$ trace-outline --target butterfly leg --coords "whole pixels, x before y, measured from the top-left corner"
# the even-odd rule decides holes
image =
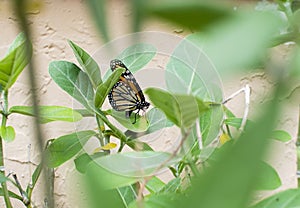
[[[136,114],[135,112],[135,119],[133,123],[131,124],[135,124],[136,123],[137,115],[139,115],[139,113],[140,109],[139,108]]]

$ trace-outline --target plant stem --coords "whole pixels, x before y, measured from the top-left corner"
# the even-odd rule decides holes
[[[96,119],[98,127],[99,136],[96,138],[98,138],[101,145],[102,146],[104,146],[105,145],[104,140],[103,132],[105,129],[104,124],[103,126],[103,122],[100,118],[99,120],[99,116],[96,115]]]
[[[8,92],[6,91],[4,92],[3,93],[3,101],[4,101],[3,105],[3,109],[2,118],[1,127],[5,127],[6,125],[7,118],[7,114],[6,114],[8,110]],[[4,200],[7,208],[12,208],[6,182],[2,182],[1,185],[3,190]],[[0,136],[0,170],[3,175],[5,175],[4,160],[3,149],[3,145],[2,140],[3,142],[1,135]]]
[[[121,141],[126,143],[127,139],[126,135],[121,131],[118,129],[111,123],[110,122],[106,117],[100,110],[96,109],[94,110],[97,115],[112,131],[116,137],[120,139]]]

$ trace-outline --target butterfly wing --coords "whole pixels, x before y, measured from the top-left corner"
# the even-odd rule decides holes
[[[118,111],[133,111],[137,109],[136,106],[138,99],[136,95],[125,82],[118,81],[113,87],[110,92],[108,96],[109,100],[110,103],[113,108],[114,109]]]
[[[145,101],[145,98],[141,89],[136,80],[132,74],[124,64],[119,60],[116,59],[111,61],[111,70],[113,71],[118,68],[124,68],[125,70],[121,75],[120,79],[113,87],[108,95],[110,104],[113,108],[114,109],[118,111],[127,111],[126,115],[129,116],[132,112],[133,111],[143,109],[143,110],[149,107],[149,103]]]

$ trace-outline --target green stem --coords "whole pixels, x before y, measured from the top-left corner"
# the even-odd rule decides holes
[[[123,143],[122,141],[118,150],[118,153],[120,153],[123,149],[125,145],[124,141]]]
[[[231,140],[233,138],[229,127],[226,123],[225,127],[226,125],[226,130],[228,135],[230,138]]]
[[[104,144],[104,140],[103,131],[105,130],[104,128],[103,121],[102,123],[101,119],[99,119],[99,116],[96,116],[96,119],[98,127],[99,136],[97,137],[101,145],[102,146],[106,145]]]
[[[8,93],[6,90],[3,94],[3,101],[4,101],[3,105],[3,109],[2,118],[1,127],[5,127],[6,126],[7,118],[7,114],[6,114],[8,110]],[[1,183],[2,188],[4,197],[4,200],[7,208],[12,208],[12,204],[11,204],[9,195],[6,182],[2,182],[4,183]],[[0,164],[1,170],[0,170],[3,175],[5,175],[4,160],[2,137],[0,135]]]
[[[126,143],[127,139],[126,135],[121,131],[118,129],[111,123],[110,122],[106,117],[104,114],[104,113],[97,109],[94,110],[97,115],[111,130],[117,138],[119,138],[121,141]]]

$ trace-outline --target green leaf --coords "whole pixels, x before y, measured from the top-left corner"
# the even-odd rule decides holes
[[[202,113],[208,109],[207,105],[199,99],[189,95],[182,95],[172,94],[166,91],[159,89],[153,88],[149,88],[144,91],[148,95],[150,100],[152,101],[153,105],[160,109],[165,113],[166,117],[176,125],[180,127],[190,128],[195,121],[199,116]]]
[[[286,190],[273,195],[259,202],[253,206],[249,207],[252,208],[294,208],[298,208],[300,203],[300,189],[288,189],[290,190]]]
[[[99,152],[95,153],[91,155],[89,155],[86,153],[80,155],[74,159],[75,166],[77,170],[81,173],[85,173],[86,171],[86,169],[89,163],[95,159],[99,157],[101,157],[107,154],[108,153],[102,152]]]
[[[101,72],[99,67],[95,60],[84,50],[70,40],[68,40],[68,42],[72,49],[75,55],[77,60],[86,74],[87,74],[95,90],[102,82],[101,77]]]
[[[46,123],[54,121],[58,121],[75,122],[81,120],[82,118],[81,114],[74,110],[70,108],[61,106],[39,106],[39,110],[40,122],[42,123]],[[14,106],[10,108],[9,112],[12,113],[17,113],[30,116],[35,116],[34,111],[32,106]]]
[[[136,199],[138,194],[137,193],[135,189],[134,185],[130,185],[130,186],[121,187],[117,189],[122,200],[124,204],[124,207],[128,207],[130,203]]]
[[[300,1],[298,0],[291,0],[291,9],[294,13],[295,12],[300,9]]]
[[[49,68],[49,73],[52,78],[56,83],[59,86],[66,92],[88,109],[93,109],[94,104],[94,93],[93,88],[88,76],[78,68],[75,64],[65,61],[54,61],[50,63]]]
[[[206,146],[208,145],[216,139],[219,134],[220,130],[220,127],[223,120],[224,114],[223,110],[221,105],[214,105],[207,111],[202,114],[200,118],[200,128],[202,136],[202,140],[205,147]]]
[[[110,155],[104,157],[98,158],[94,161],[99,165],[114,173],[129,177],[143,177],[151,175],[156,172],[158,168],[162,166],[162,168],[175,163],[179,159],[176,157],[172,157],[172,154],[164,152],[142,151],[144,152],[129,152]]]
[[[149,98],[154,106],[162,110],[165,114],[168,119],[172,122],[178,126],[180,126],[181,122],[180,123],[180,118],[178,118],[179,111],[179,107],[176,102],[175,98],[169,93],[165,91],[152,88],[149,88],[145,90],[145,92],[149,97]]]
[[[31,195],[31,193],[35,186],[38,180],[43,169],[43,167],[41,163],[37,166],[36,167],[31,177],[31,183],[28,184],[26,189],[26,193],[29,195]]]
[[[224,120],[224,124],[234,127],[237,129],[239,129],[241,126],[242,120],[244,119],[235,117],[230,117],[225,119]],[[253,122],[251,120],[247,120],[246,122],[245,129],[251,127],[249,126],[253,125]]]
[[[150,134],[154,132],[162,129],[166,127],[170,127],[173,126],[173,123],[168,120],[163,112],[157,108],[151,108],[151,109],[147,111],[146,117],[148,122],[148,127],[146,131],[144,132],[139,132],[128,130],[125,133],[126,136],[132,138],[130,139],[135,139],[139,137],[144,136],[148,134]]]
[[[203,51],[201,47],[188,37],[188,38],[182,40],[175,49],[166,67],[165,77],[168,90],[174,93],[185,94],[191,94],[196,97],[203,100],[215,103],[219,103],[223,100],[222,83],[219,77],[219,73],[215,70],[215,66],[213,64]],[[223,120],[223,111],[220,105],[212,105],[212,108],[200,115],[200,127],[202,134],[202,138],[204,146],[209,144],[218,136],[221,124]]]
[[[176,205],[174,208],[185,207],[210,207],[237,208],[246,207],[253,196],[254,188],[259,182],[257,175],[264,174],[259,163],[267,150],[270,143],[269,138],[275,125],[279,110],[279,103],[275,101],[271,102],[261,111],[264,112],[256,123],[243,133],[239,139],[232,145],[220,152],[216,156],[216,161],[205,169],[198,177],[193,177],[191,189],[182,197],[178,197]],[[279,96],[278,88],[281,89],[279,84],[275,95],[274,96],[276,100]]]
[[[172,93],[193,95],[205,101],[216,102],[220,103],[223,99],[222,86],[222,82],[220,79],[219,75],[210,59],[207,57],[202,48],[191,40],[185,38],[177,45],[168,62],[166,68],[165,74],[165,78],[168,90]]]
[[[226,119],[225,118],[224,123],[230,126],[232,126],[238,129],[240,128],[242,120],[242,118],[231,117]]]
[[[116,58],[120,59],[131,72],[134,73],[141,69],[143,67],[149,62],[150,62],[155,55],[156,53],[156,49],[153,45],[145,43],[140,43],[130,46],[121,52]],[[112,73],[111,70],[107,70],[106,74],[104,75],[104,79],[105,79]]]
[[[10,47],[6,55],[0,62],[0,85],[4,91],[6,91],[14,84],[18,77],[25,67],[29,62],[32,55],[32,51],[31,49],[29,54],[27,54],[26,43],[25,35],[21,32],[16,38]]]
[[[133,73],[137,72],[137,71],[143,67],[152,60],[155,55],[157,50],[153,45],[145,43],[138,43],[127,48],[123,51],[122,51],[120,55],[117,56],[118,59],[121,59],[128,69]]]
[[[179,177],[177,178],[175,178],[168,182],[159,192],[161,194],[176,193],[180,191],[181,185],[181,178]]]
[[[136,151],[153,151],[153,150],[147,143],[139,141],[138,139],[128,139],[128,142],[127,140],[126,145],[135,150]]]
[[[166,185],[162,180],[161,181],[158,177],[154,176],[147,182],[146,187],[146,188],[151,194],[155,193],[157,193]]]
[[[122,184],[122,181],[118,180],[116,176],[112,175],[110,178],[108,173],[107,175],[105,169],[98,168],[96,166],[94,171],[94,169],[93,162],[89,164],[90,168],[87,170],[89,170],[85,176],[85,180],[87,185],[87,196],[89,200],[88,208],[97,208],[101,207],[114,208],[127,208],[126,203],[120,194],[120,192],[116,189],[106,189],[101,182],[102,182],[103,178],[105,180],[113,180],[115,179],[119,181],[115,181],[117,182],[121,182]],[[104,176],[104,178],[100,177]]]
[[[227,118],[235,118],[236,117],[231,110],[227,108],[227,107],[223,105],[222,108],[223,106],[223,110]]]
[[[150,2],[153,4],[149,4],[147,8],[148,10],[148,15],[156,16],[162,18],[180,25],[193,30],[202,30],[218,21],[223,20],[227,17],[231,16],[232,12],[229,8],[222,4],[222,6],[218,5],[223,2],[218,2],[218,4],[214,4],[207,1],[174,1],[168,0],[170,1],[156,2]]]
[[[17,199],[21,201],[22,202],[23,202],[23,198],[17,194],[11,191],[8,191],[9,197]],[[0,188],[0,196],[4,196],[4,193],[2,188]]]
[[[287,142],[291,140],[292,139],[291,135],[287,132],[282,130],[277,130],[273,131],[271,138],[272,138],[279,141],[283,142]]]
[[[259,174],[258,177],[258,181],[255,185],[255,188],[258,190],[273,190],[281,186],[281,182],[280,178],[278,174],[274,168],[268,164],[262,161],[258,163],[259,164],[262,174]]]
[[[290,33],[287,33],[290,34],[294,33],[294,37],[291,37],[290,40],[292,42],[296,42],[298,41],[297,37],[298,38],[297,32],[296,32],[300,26],[300,24],[298,20],[299,20],[300,16],[300,9],[299,11],[300,5],[300,1],[298,1],[297,4],[298,7],[297,10],[294,11],[292,17],[291,15],[291,19],[289,19],[288,23],[285,23],[291,27],[285,30],[289,31]],[[293,28],[291,31],[291,32],[288,30],[290,29]],[[279,35],[278,38],[280,37]],[[287,37],[289,37],[288,35]]]
[[[147,176],[153,175],[153,174],[169,165],[176,163],[179,159],[175,157],[171,159],[171,154],[163,152],[143,151],[145,152],[130,152],[115,154],[97,158],[93,160],[93,162],[88,165],[87,173],[93,175],[98,178],[96,180],[101,184],[103,188],[109,189],[121,187],[132,184],[138,181]],[[99,175],[95,176],[94,174]]]
[[[124,70],[123,68],[119,68],[115,70],[104,83],[102,83],[97,87],[95,97],[95,107],[97,108],[101,108],[103,103],[105,100],[111,89],[120,78],[120,77]]]
[[[147,197],[143,203],[143,208],[168,208],[175,207],[175,203],[174,202],[175,200],[178,196],[179,195],[174,193],[172,194],[158,194],[152,195],[149,197]],[[129,208],[139,208],[140,206],[138,202],[134,201],[134,202],[130,204]]]
[[[32,175],[32,182],[31,187],[33,188],[37,182],[38,179],[41,173],[43,167],[40,163],[36,168]]]
[[[130,118],[127,118],[124,111],[118,111],[112,110],[110,115],[115,119],[123,126],[127,129],[136,132],[142,132],[147,130],[149,126],[149,123],[146,117],[147,116],[141,116],[135,113],[130,114]]]
[[[149,134],[164,128],[173,126],[173,123],[168,120],[163,112],[157,108],[152,108],[147,112],[146,116],[148,120],[149,124],[149,126],[146,132]]]
[[[1,138],[7,142],[10,142],[14,140],[15,138],[15,131],[13,127],[11,126],[1,126],[0,129],[0,134]]]
[[[47,160],[47,164],[50,168],[54,168],[59,166],[74,156],[82,149],[84,145],[92,136],[96,135],[97,134],[93,131],[88,130],[86,131],[81,131],[66,135],[60,137],[54,140],[47,148],[45,153],[46,155]]]
[[[201,149],[200,148],[199,141],[200,139],[198,133],[199,135],[199,130],[197,130],[197,123],[195,123],[195,124],[192,128],[188,136],[185,140],[180,151],[184,156],[184,157],[183,161],[187,160],[191,160],[191,158],[199,158],[199,156],[205,148]],[[178,167],[175,173],[177,174],[177,171],[181,172],[180,171]]]
[[[95,185],[101,187],[101,189],[107,190],[130,185],[136,182],[141,179],[134,177],[127,177],[118,173],[113,172],[105,167],[104,167],[96,161],[92,160],[88,165],[86,170],[86,174],[87,178],[89,178],[93,179],[94,186]]]

